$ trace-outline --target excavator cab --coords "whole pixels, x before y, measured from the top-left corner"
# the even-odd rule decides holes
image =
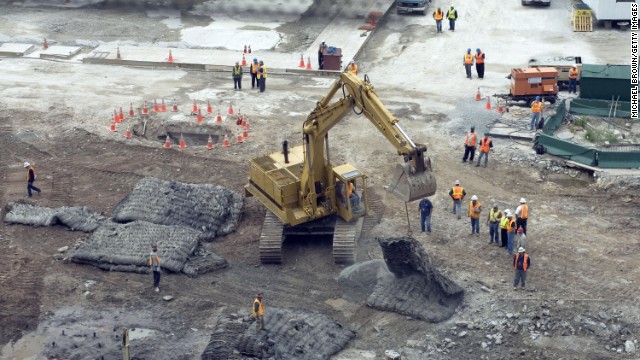
[[[350,164],[345,164],[333,168],[338,215],[346,222],[350,222],[366,215],[367,210],[366,179],[366,175]]]

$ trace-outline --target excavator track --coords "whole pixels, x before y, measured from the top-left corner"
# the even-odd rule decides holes
[[[260,259],[262,263],[282,263],[282,252],[283,234],[284,226],[277,216],[272,213],[271,211],[267,210],[264,221],[260,238],[259,250],[260,252]]]
[[[361,218],[356,221],[346,222],[339,218],[336,220],[333,238],[333,254],[334,262],[338,264],[351,264],[355,263],[356,255],[355,257],[356,234],[361,227],[364,220]]]

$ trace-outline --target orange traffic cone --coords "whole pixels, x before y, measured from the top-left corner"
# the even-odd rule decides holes
[[[48,49],[49,46],[46,38],[45,37],[43,47],[45,50]]]
[[[498,102],[498,106],[497,111],[502,114],[503,112],[504,114],[504,109],[501,101],[499,99]]]
[[[216,117],[216,123],[222,123],[222,118],[220,112],[220,111],[219,109]]]
[[[201,113],[201,109],[198,109],[198,112],[196,120],[197,123],[202,123],[203,121],[203,117]]]
[[[119,110],[119,120],[122,121],[124,120],[124,115],[122,107],[120,107]]]
[[[244,142],[244,139],[242,134],[239,130],[238,132],[237,139],[237,143],[239,144]]]
[[[116,58],[117,60],[121,60],[121,54],[119,50],[119,47],[117,47],[117,54]]]
[[[246,54],[247,52],[247,46],[245,43],[244,48],[243,54]]]
[[[481,96],[479,88],[478,87],[477,95],[476,93],[475,99],[476,101],[480,101],[481,100]]]
[[[303,54],[301,54],[300,57],[300,61],[298,66],[301,68],[305,68],[305,63],[303,58]]]
[[[241,66],[247,66],[247,63],[244,55],[243,53],[242,59]]]
[[[130,117],[134,117],[135,115],[135,114],[132,103],[130,103],[129,115]]]
[[[179,148],[187,148],[187,146],[184,139],[183,135],[181,132],[179,143]]]
[[[212,138],[211,134],[210,136],[209,134],[207,145],[207,149],[210,150],[214,149],[214,144]]]
[[[485,106],[487,110],[491,110],[492,109],[490,101],[490,96],[487,96],[487,99],[486,106]]]
[[[121,121],[119,115],[117,113],[116,109],[114,109],[113,116],[113,121],[116,123],[120,123]]]
[[[249,137],[249,133],[247,127],[244,127],[243,133],[242,135],[244,139],[247,139]]]
[[[154,104],[153,111],[157,113],[160,111],[159,106],[159,104],[158,104],[156,99],[154,99]]]
[[[112,122],[109,129],[112,132],[117,132],[116,122],[114,121],[112,121]]]
[[[146,99],[143,104],[142,112],[141,110],[142,115],[147,115],[149,114],[149,110],[148,109]]]
[[[230,105],[228,110],[228,114],[231,115],[235,114],[234,113],[234,111],[232,105],[232,101],[230,101]]]
[[[126,139],[130,139],[132,135],[131,134],[130,125],[128,125],[124,135]]]
[[[310,57],[308,57],[306,68],[307,70],[311,70],[312,68],[311,69],[311,64]]]
[[[252,52],[250,44],[248,47],[248,53],[251,54]]]
[[[209,100],[207,100],[207,113],[211,114],[213,111],[212,107]]]
[[[228,135],[225,133],[223,144],[223,147],[229,147],[230,145],[229,138],[228,140]]]
[[[173,112],[177,112],[178,111],[177,102],[176,104],[176,99],[174,98],[173,100],[172,109],[171,111]]]
[[[166,139],[163,145],[163,148],[167,148],[165,149],[171,148],[171,142],[169,134],[168,136],[167,134]]]
[[[170,50],[169,49],[169,54],[168,61],[169,63],[173,63],[174,61],[174,59],[172,55],[172,51]]]
[[[161,112],[166,112],[167,110],[167,109],[164,98],[162,98],[161,105]]]
[[[197,100],[194,100],[192,109],[192,113],[194,113],[194,114],[198,112],[198,107],[196,101]]]

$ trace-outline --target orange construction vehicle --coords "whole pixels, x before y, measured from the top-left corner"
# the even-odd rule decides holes
[[[533,67],[524,69],[516,68],[512,69],[511,73],[508,77],[511,81],[510,90],[510,94],[495,94],[494,97],[502,98],[511,101],[525,101],[529,107],[538,95],[544,100],[552,104],[556,102],[558,93],[558,70],[553,67]]]

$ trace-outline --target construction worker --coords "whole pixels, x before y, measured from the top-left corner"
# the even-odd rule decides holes
[[[160,265],[160,260],[158,256],[157,249],[157,244],[152,244],[151,248],[152,250],[149,256],[149,265],[153,273],[153,284],[155,292],[159,292],[159,286],[161,274],[160,273],[161,270]]]
[[[263,61],[259,61],[259,64],[257,78],[260,91],[260,92],[264,92],[266,87],[267,70],[265,66]]]
[[[464,188],[460,186],[460,181],[456,180],[453,187],[450,189],[449,194],[453,201],[453,208],[452,212],[457,215],[457,219],[461,219],[461,205],[462,201],[466,195]]]
[[[523,229],[524,234],[526,234],[527,225],[528,213],[528,206],[526,203],[526,199],[521,197],[520,201],[520,205],[516,208],[515,212],[517,225],[518,227]]]
[[[466,53],[464,54],[463,59],[463,64],[465,68],[466,74],[468,79],[472,79],[471,68],[473,66],[474,60],[473,54],[471,52],[471,48],[468,48]]]
[[[531,265],[530,257],[525,251],[524,247],[520,247],[517,254],[514,257],[513,265],[515,270],[514,285],[514,290],[517,290],[518,285],[521,280],[521,286],[523,290],[525,288],[526,274],[527,270]]]
[[[489,132],[485,132],[483,137],[480,141],[479,156],[477,162],[475,166],[479,167],[482,159],[484,156],[484,167],[486,168],[487,166],[489,153],[491,149],[493,146],[491,138],[489,136]]]
[[[479,79],[483,79],[484,75],[484,71],[485,55],[479,48],[476,49],[476,53],[474,56],[477,74]]]
[[[482,204],[478,201],[478,197],[475,195],[473,195],[470,202],[469,207],[468,215],[471,221],[471,226],[472,230],[471,235],[475,234],[479,236],[479,226],[480,214],[482,210]]]
[[[257,85],[259,88],[259,83],[257,80],[257,75],[259,66],[258,59],[256,58],[255,57],[250,65],[250,70],[252,86],[252,89],[256,87]]]
[[[323,69],[324,67],[324,51],[326,50],[327,46],[325,42],[323,40],[319,46],[318,53],[318,57],[319,69]]]
[[[501,235],[500,233],[501,241],[501,247],[507,248],[508,244],[508,240],[507,223],[509,220],[507,216],[507,215],[511,213],[509,209],[505,209],[502,216],[500,223],[500,229]]]
[[[234,90],[241,90],[241,84],[243,72],[242,67],[240,66],[238,61],[236,61],[235,65],[232,70],[232,75],[234,82]]]
[[[433,12],[433,17],[435,20],[436,21],[437,33],[442,33],[442,21],[444,17],[444,14],[442,10],[438,7],[434,13]]]
[[[419,202],[419,207],[421,218],[421,231],[425,233],[425,227],[427,232],[427,233],[431,233],[431,216],[433,205],[430,200],[426,196]]]
[[[570,70],[568,75],[569,81],[569,93],[573,93],[576,94],[577,92],[577,85],[578,71],[576,66],[574,64]]]
[[[495,244],[499,244],[499,224],[502,218],[502,213],[500,212],[496,203],[495,202],[489,212],[486,223],[489,227],[489,233],[490,237],[489,244],[492,244],[495,239]]]
[[[530,128],[532,131],[536,129],[541,116],[541,112],[543,108],[543,104],[542,104],[540,96],[536,96],[535,101],[532,103],[531,108],[532,111]]]
[[[23,166],[27,169],[26,177],[27,183],[27,191],[28,197],[32,198],[32,190],[33,190],[37,191],[39,195],[41,193],[41,189],[32,184],[36,179],[36,174],[34,169],[30,162],[24,162]]]
[[[520,226],[517,230],[517,237],[515,245],[515,248],[527,248],[526,236],[523,232],[523,230]]]
[[[507,238],[508,242],[507,243],[507,251],[508,251],[510,255],[512,255],[514,251],[514,242],[515,234],[517,229],[515,220],[512,213],[508,213],[507,216],[507,225],[506,223]]]
[[[464,164],[467,160],[468,157],[470,161],[470,164],[473,163],[477,141],[477,135],[475,132],[475,128],[476,127],[472,126],[469,131],[466,135],[464,143],[465,149],[464,155],[462,161]]]
[[[455,22],[458,16],[457,11],[458,10],[455,10],[453,6],[451,6],[447,13],[447,18],[449,21],[449,29],[450,31],[454,31],[455,29]]]
[[[347,71],[354,75],[357,75],[357,71],[358,67],[354,60],[351,60],[348,65],[347,67]]]
[[[256,296],[253,303],[252,310],[252,315],[256,320],[256,328],[257,332],[264,329],[264,313],[265,313],[262,300],[263,296],[263,292],[259,292]]]

